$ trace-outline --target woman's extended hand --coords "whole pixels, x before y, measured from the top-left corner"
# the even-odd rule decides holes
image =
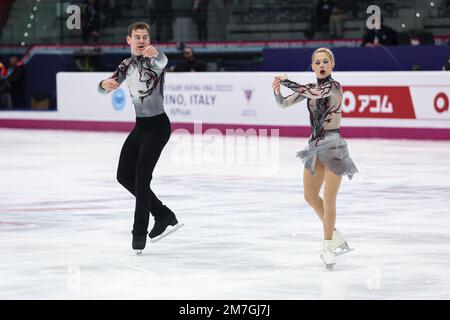
[[[272,84],[273,90],[276,95],[279,95],[280,93],[280,89],[281,79],[279,77],[275,77]]]

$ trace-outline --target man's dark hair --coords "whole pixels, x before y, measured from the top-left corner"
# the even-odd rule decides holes
[[[150,27],[147,23],[138,21],[132,24],[128,27],[128,36],[130,36],[131,38],[132,33],[134,30],[143,29],[147,30],[150,35]]]

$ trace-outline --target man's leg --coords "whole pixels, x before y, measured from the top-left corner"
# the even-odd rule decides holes
[[[117,178],[118,182],[128,190],[131,194],[135,195],[135,185],[136,167],[139,153],[139,149],[140,143],[138,138],[137,129],[135,128],[130,133],[125,141],[121,150],[117,172]]]
[[[135,217],[133,229],[133,234],[140,235],[146,234],[149,222],[150,210],[154,216],[157,217],[165,213],[164,211],[168,210],[151,190],[150,185],[154,168],[166,143],[167,143],[168,137],[166,139],[164,132],[157,132],[158,128],[150,133],[147,133],[140,148],[135,174],[135,194],[136,198]]]

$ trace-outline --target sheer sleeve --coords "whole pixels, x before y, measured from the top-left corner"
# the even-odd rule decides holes
[[[333,95],[337,95],[340,94],[341,88],[338,82],[334,81],[328,81],[321,85],[312,84],[302,85],[297,83],[290,80],[284,80],[280,82],[284,86],[290,89],[304,97],[311,99],[319,99],[329,97]]]
[[[286,108],[301,101],[305,99],[305,96],[304,96],[299,93],[294,92],[294,93],[286,97],[283,97],[280,92],[280,94],[275,94],[274,93],[277,104],[282,108]]]
[[[130,64],[130,59],[124,59],[119,65],[116,69],[115,71],[109,78],[105,79],[106,80],[110,79],[114,79],[116,81],[120,84],[122,84],[124,80],[125,82],[127,70]],[[103,80],[99,83],[98,87],[98,91],[103,94],[107,94],[111,91],[106,90],[101,87],[101,85],[104,80]]]

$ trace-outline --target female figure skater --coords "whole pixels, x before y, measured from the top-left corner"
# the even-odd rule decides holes
[[[133,231],[132,248],[140,255],[145,247],[150,211],[156,221],[148,236],[153,240],[162,238],[164,232],[168,226],[175,226],[174,231],[179,227],[175,214],[158,199],[150,187],[153,172],[161,153],[171,134],[171,126],[163,106],[163,93],[165,70],[168,60],[166,56],[150,44],[150,28],[148,24],[141,22],[137,22],[129,26],[128,31],[127,42],[131,49],[131,57],[122,61],[111,77],[100,82],[98,89],[101,93],[108,93],[119,87],[122,82],[126,80],[132,101],[134,105],[136,114],[136,125],[127,138],[121,150],[117,173],[118,182],[136,197]]]
[[[305,167],[303,176],[304,190],[304,197],[306,201],[315,211],[323,224],[324,240],[320,256],[328,269],[332,269],[336,261],[335,255],[346,252],[350,250],[347,243],[340,233],[335,229],[336,213],[336,200],[342,177],[346,175],[351,179],[358,170],[350,157],[346,142],[340,136],[341,105],[343,93],[341,85],[330,76],[335,64],[333,53],[328,48],[318,48],[312,55],[312,67],[318,82],[304,85],[288,80],[286,76],[275,77],[272,85],[276,101],[280,107],[286,108],[307,98],[307,105],[310,116],[311,134],[307,147],[296,154],[303,160]],[[287,97],[282,96],[280,92],[280,84],[295,92]],[[321,188],[324,183],[323,199],[319,194]],[[337,247],[342,251],[337,253]]]

